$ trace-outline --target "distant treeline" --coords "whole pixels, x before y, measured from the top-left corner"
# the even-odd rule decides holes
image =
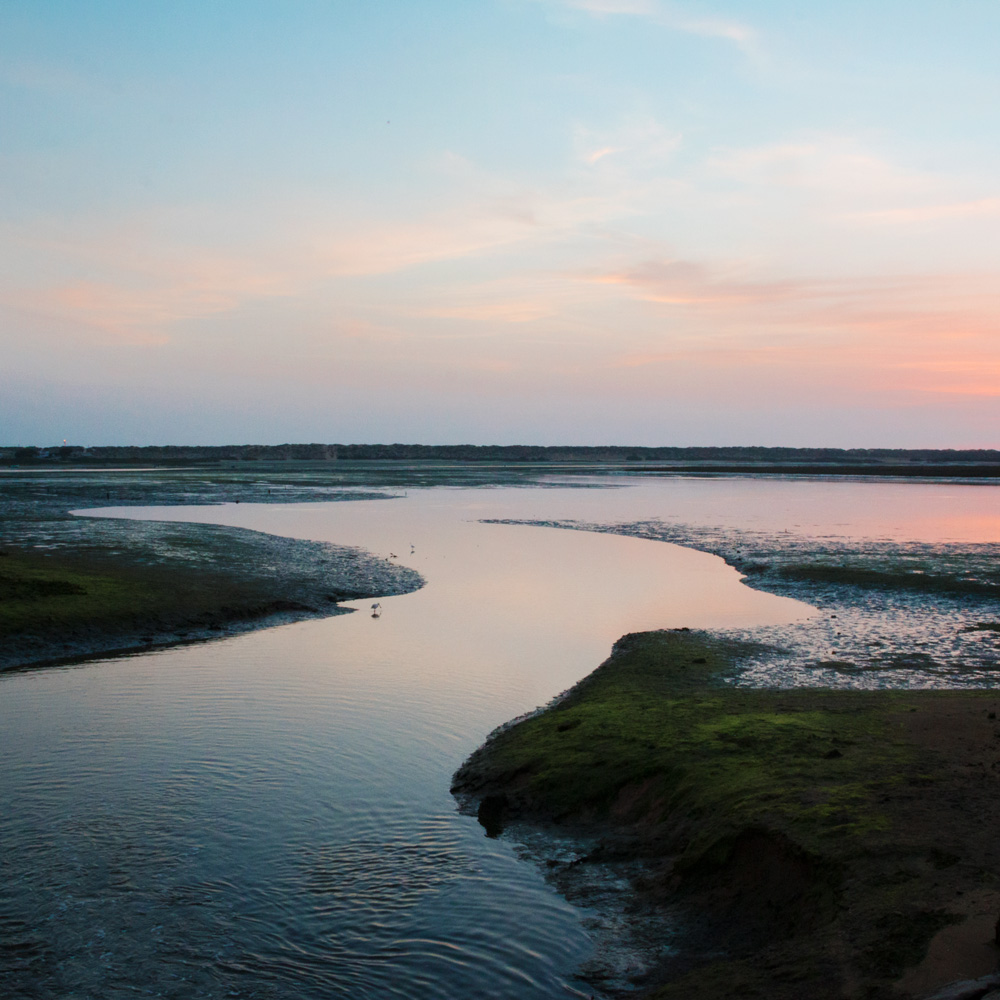
[[[825,466],[853,467],[1000,466],[1000,451],[981,449],[852,449],[764,447],[671,447],[587,446],[358,444],[287,444],[277,445],[187,446],[53,446],[0,446],[0,465],[120,465],[127,466],[212,464],[246,462],[421,461],[499,463],[581,463],[588,464],[653,463],[665,466],[811,467],[818,470]]]

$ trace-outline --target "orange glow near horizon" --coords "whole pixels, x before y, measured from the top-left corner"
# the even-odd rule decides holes
[[[0,178],[10,209],[0,221],[0,337],[4,350],[0,424],[17,438],[62,440],[70,422],[93,441],[131,434],[159,439],[362,440],[702,443],[742,441],[881,445],[969,438],[1000,424],[1000,261],[997,253],[1000,141],[988,128],[1000,11],[981,3],[962,17],[919,2],[904,22],[884,5],[869,5],[850,18],[835,5],[813,5],[792,17],[780,4],[742,4],[738,17],[688,0],[538,0],[471,5],[465,17],[432,0],[411,20],[364,4],[294,13],[269,5],[241,5],[231,31],[198,4],[154,30],[142,5],[118,9],[101,0],[51,11],[0,9],[0,90],[15,113],[6,124]]]

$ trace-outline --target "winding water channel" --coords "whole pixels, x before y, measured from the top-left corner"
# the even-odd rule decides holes
[[[448,791],[451,773],[496,725],[546,702],[592,670],[626,631],[679,626],[721,628],[803,620],[813,611],[802,603],[749,590],[719,558],[659,542],[542,528],[479,523],[481,518],[719,518],[788,521],[791,507],[820,525],[872,519],[872,492],[820,511],[806,491],[675,480],[646,480],[616,489],[427,489],[380,501],[136,509],[95,512],[103,515],[218,523],[366,548],[418,569],[428,584],[415,594],[381,599],[380,618],[362,601],[353,614],[283,626],[214,642],[124,658],[0,676],[2,895],[0,899],[0,992],[11,997],[549,998],[592,994],[572,977],[591,952],[588,914],[565,903],[505,840],[487,840],[475,820],[459,815]],[[940,487],[903,487],[927,494],[917,520],[946,516]]]

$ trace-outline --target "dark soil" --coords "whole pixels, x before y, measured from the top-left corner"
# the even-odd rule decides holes
[[[216,480],[205,474],[105,474],[8,474],[0,479],[0,669],[43,665],[213,638],[270,624],[341,613],[343,601],[408,592],[422,586],[422,578],[413,571],[360,550],[221,526],[72,516],[70,510],[119,503],[210,503],[270,496],[274,500],[379,498],[391,503],[391,494],[337,489],[301,478],[279,483],[279,478],[240,480],[225,475]]]
[[[593,982],[612,995],[636,988],[658,998],[745,998],[833,1000],[924,996],[953,979],[991,972],[998,961],[993,928],[1000,910],[1000,701],[996,692],[753,690],[721,685],[717,676],[757,650],[708,635],[672,632],[627,637],[603,666],[548,710],[497,733],[456,773],[454,791],[467,810],[487,801],[491,832],[518,838],[531,829],[551,831],[562,853],[550,856],[549,873],[571,899],[617,913],[619,941],[608,941],[608,959],[593,963]],[[566,860],[565,836],[577,837],[579,854]],[[615,949],[638,957],[630,965],[615,958]]]

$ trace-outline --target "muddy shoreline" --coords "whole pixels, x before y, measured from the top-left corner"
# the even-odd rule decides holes
[[[114,549],[103,546],[87,533],[75,544],[62,544],[42,551],[8,545],[0,550],[0,586],[35,584],[34,590],[59,588],[79,591],[5,602],[5,616],[0,619],[0,670],[54,665],[216,639],[274,625],[350,612],[340,602],[405,593],[424,585],[417,572],[354,548],[290,539],[237,528],[115,521],[110,529],[117,536]],[[110,596],[91,612],[86,603],[97,588],[110,590]]]
[[[992,973],[1000,956],[993,939],[1000,908],[1000,856],[982,828],[1000,820],[994,805],[1000,786],[996,693],[1000,667],[1000,546],[900,544],[647,523],[520,522],[550,527],[617,533],[683,544],[717,554],[746,574],[747,585],[812,603],[820,613],[804,624],[713,633],[644,634],[623,639],[605,664],[547,709],[499,730],[457,771],[453,789],[462,809],[478,817],[488,832],[515,840],[565,897],[592,910],[598,954],[583,975],[604,994],[673,997],[925,997],[954,980]],[[876,723],[865,753],[883,761],[886,785],[847,792],[830,815],[847,829],[864,821],[875,797],[887,834],[859,839],[852,853],[803,835],[798,820],[817,805],[809,788],[780,821],[771,799],[758,805],[694,879],[676,867],[700,829],[684,807],[665,807],[684,785],[685,755],[650,764],[650,754],[630,756],[629,745],[647,722],[649,707],[664,698],[696,703],[708,687],[725,688],[733,739],[754,745],[756,727],[789,711],[830,719],[856,713]],[[552,801],[551,792],[588,780],[622,753],[604,798]],[[799,937],[746,901],[770,896],[803,927],[818,919],[818,929]],[[595,712],[596,759],[569,715],[580,706]],[[626,717],[617,718],[591,694],[604,686],[618,699],[639,692]],[[708,811],[736,816],[747,789],[739,782]],[[646,642],[662,647],[635,675],[628,672],[632,646]],[[833,727],[821,756],[839,766],[848,751]],[[784,763],[784,785],[794,784],[816,764],[792,757]],[[706,751],[709,771],[723,764],[732,746],[711,744]],[[837,896],[832,914],[801,905],[818,894]],[[802,875],[833,865],[842,872],[831,884]],[[954,996],[982,996],[989,985],[985,979]],[[740,691],[757,700],[747,718],[741,718]],[[559,776],[547,792],[535,780],[549,771]],[[659,787],[660,802],[650,805],[650,782]],[[753,762],[765,759],[770,747],[759,744]]]
[[[70,513],[115,504],[130,505],[376,499],[392,502],[392,492],[336,488],[327,483],[219,480],[163,474],[150,477],[128,473],[120,476],[49,477],[36,475],[0,480],[0,671],[59,664],[215,639],[277,624],[349,612],[341,602],[411,592],[424,584],[418,572],[355,548],[288,538],[224,526],[76,516]]]
[[[615,995],[636,989],[665,997],[799,997],[806,977],[815,976],[815,996],[925,996],[934,984],[956,978],[952,955],[972,956],[958,972],[967,974],[997,957],[984,944],[983,929],[1000,908],[996,879],[1000,866],[984,836],[1000,822],[993,805],[1000,733],[982,700],[992,697],[1000,646],[1000,546],[853,546],[845,542],[653,523],[516,522],[627,534],[713,551],[747,574],[747,584],[806,600],[824,612],[806,625],[697,639],[731,646],[723,673],[731,691],[760,686],[765,676],[780,686],[855,688],[835,696],[865,695],[856,689],[945,684],[980,688],[964,696],[948,695],[916,715],[938,721],[910,740],[945,798],[920,792],[920,813],[905,794],[896,803],[901,820],[955,840],[939,857],[927,844],[880,843],[873,861],[855,861],[863,879],[877,880],[893,865],[902,893],[878,919],[904,916],[884,934],[895,950],[883,963],[877,990],[825,945],[828,964],[802,968],[802,940],[770,952],[770,978],[761,979],[739,955],[774,933],[710,885],[676,891],[676,845],[653,820],[637,820],[625,795],[618,813],[593,807],[554,815],[543,800],[512,799],[511,774],[488,774],[495,739],[458,774],[455,792],[473,814],[489,796],[507,798],[498,811],[500,828],[548,873],[563,895],[587,908],[599,954],[583,974],[602,994]],[[0,483],[0,519],[3,527],[0,584],[35,592],[34,608],[15,629],[5,621],[0,668],[63,662],[204,640],[281,622],[342,612],[339,601],[411,591],[423,583],[413,571],[356,550],[224,527],[72,517],[71,509],[120,505],[370,499],[390,500],[407,479],[394,471],[380,488],[307,477],[298,480],[134,474],[63,479],[29,475]],[[764,843],[778,873],[797,864],[796,841],[780,830]],[[64,613],[87,587],[110,595],[100,615]],[[989,723],[962,747],[947,734],[967,725]],[[840,993],[821,992],[836,966],[847,977]],[[813,689],[796,697],[824,700],[831,692]],[[537,719],[573,706],[573,694]],[[862,892],[845,905],[866,909]],[[782,697],[758,691],[747,697]],[[956,810],[969,815],[956,825]]]
[[[768,1000],[926,997],[953,980],[992,973],[1000,955],[993,937],[1000,908],[1000,848],[993,832],[1000,821],[1000,730],[997,691],[760,690],[721,683],[754,648],[713,634],[677,631],[626,636],[605,663],[550,709],[498,732],[456,772],[453,790],[465,811],[478,815],[487,832],[525,843],[525,854],[545,866],[554,885],[575,903],[595,909],[596,940],[605,952],[583,974],[607,996],[622,996],[634,991],[663,1000],[760,997]]]
[[[749,531],[654,521],[607,523],[575,521],[509,521],[501,522],[617,534],[678,544],[717,555],[745,575],[743,582],[752,588],[803,601],[820,611],[812,620],[795,625],[727,631],[729,637],[760,643],[765,651],[742,662],[735,682],[752,686],[803,686],[884,688],[993,687],[1000,678],[1000,629],[991,627],[1000,621],[1000,543],[929,543],[818,537],[806,533]]]

